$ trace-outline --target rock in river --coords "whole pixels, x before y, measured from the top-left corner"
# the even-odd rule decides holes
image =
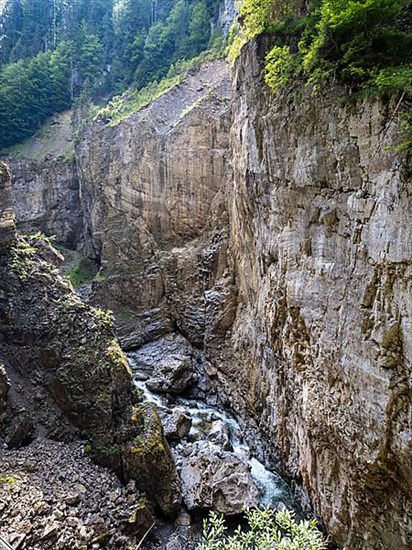
[[[201,509],[213,509],[226,515],[234,515],[242,512],[246,506],[258,506],[258,490],[251,476],[249,466],[243,462],[232,453],[221,451],[215,446],[199,442],[194,445],[194,450],[187,458],[183,458],[180,475],[184,500],[188,510]]]

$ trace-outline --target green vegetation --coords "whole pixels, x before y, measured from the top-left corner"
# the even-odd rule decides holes
[[[211,512],[209,519],[204,521],[203,542],[197,550],[273,550],[277,549],[288,550],[322,550],[326,548],[326,541],[316,527],[316,521],[295,521],[292,513],[288,511],[278,512],[268,509],[262,510],[250,509],[245,512],[248,526],[244,531],[239,526],[233,534],[228,536],[223,517]]]
[[[73,286],[77,287],[92,281],[96,273],[96,266],[93,261],[88,258],[82,258],[78,264],[68,269],[65,275],[70,281]]]
[[[12,485],[16,483],[18,479],[12,476],[0,476],[0,484],[4,484],[6,483]]]
[[[112,95],[121,93],[129,87],[138,90],[152,83],[151,87],[168,75],[170,67],[197,56],[211,44],[216,37],[211,34],[211,22],[217,19],[219,0],[71,0],[7,0],[0,16],[0,149],[7,148],[31,136],[50,115],[69,108],[74,104],[82,106],[92,101],[102,102]]]
[[[401,119],[400,129],[401,143],[395,150],[405,150],[412,147],[412,117],[404,99],[412,93],[412,0],[312,0],[305,13],[302,7],[303,3],[298,0],[242,0],[237,26],[233,31],[229,57],[232,61],[239,55],[241,46],[258,34],[270,35],[272,45],[266,53],[264,71],[265,81],[275,94],[297,80],[312,87],[315,93],[327,84],[343,84],[352,93],[368,95],[399,94],[400,98],[396,113]]]
[[[232,56],[239,48],[239,41],[244,42],[261,33],[273,35],[274,45],[266,55],[265,78],[267,83],[275,92],[293,78],[300,78],[316,87],[326,81],[334,81],[348,85],[354,90],[369,93],[401,92],[412,93],[412,2],[408,0],[312,0],[308,13],[302,14],[298,8],[299,3],[282,0],[243,0],[240,10],[240,26],[238,39],[232,47]]]
[[[201,63],[223,56],[223,49],[211,48],[211,49],[191,59],[178,62],[170,67],[167,75],[158,82],[154,81],[139,90],[129,90],[123,94],[116,96],[104,107],[91,109],[89,116],[95,120],[101,120],[113,126],[120,122],[158,98],[164,93],[177,84],[183,81],[189,70],[196,69]]]
[[[68,163],[73,162],[75,157],[73,135],[71,123],[71,111],[65,111],[51,117],[36,131],[34,135],[2,151],[2,154],[14,157],[28,158],[41,161],[49,157],[62,160]]]

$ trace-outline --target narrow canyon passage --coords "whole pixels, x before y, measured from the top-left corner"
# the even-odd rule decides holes
[[[409,0],[310,1],[232,0],[86,0],[7,0],[0,3],[0,532],[16,550],[130,550],[197,550],[202,543],[202,521],[211,509],[228,517],[229,533],[221,542],[225,550],[244,506],[293,510],[298,518],[316,518],[331,546],[346,550],[409,550],[412,546],[412,239],[411,144],[412,12]],[[277,537],[272,516],[271,544]],[[245,550],[260,546],[252,540]]]

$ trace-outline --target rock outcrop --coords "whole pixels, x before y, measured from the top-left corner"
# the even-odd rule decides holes
[[[238,514],[242,513],[245,507],[257,506],[259,494],[256,486],[250,475],[250,470],[247,465],[231,453],[219,450],[212,445],[204,445],[203,442],[196,443],[191,454],[182,460],[180,473],[185,504],[189,510],[204,509],[213,509],[228,515]]]
[[[136,347],[170,332],[176,328],[198,346],[203,346],[208,305],[204,295],[223,274],[227,249],[225,223],[210,224],[210,213],[219,210],[218,196],[223,182],[230,177],[228,157],[231,104],[231,82],[229,69],[224,60],[208,63],[191,72],[182,83],[170,89],[148,106],[115,126],[104,125],[102,121],[94,123],[83,134],[77,150],[82,199],[85,210],[85,238],[89,255],[98,258],[102,266],[99,283],[94,286],[94,302],[105,304],[113,310],[121,325],[125,308],[134,312],[132,322],[134,337],[127,336],[124,342],[127,347]],[[227,287],[234,281],[227,275]]]
[[[75,162],[52,158],[39,160],[20,158],[5,158],[13,175],[13,207],[21,231],[40,231],[48,235],[54,235],[57,241],[72,249],[80,243],[82,235],[82,210],[79,197],[79,184]]]
[[[108,313],[91,307],[81,302],[68,281],[60,277],[56,268],[50,261],[61,259],[60,254],[54,250],[47,239],[37,235],[29,238],[19,237],[10,238],[10,230],[7,226],[8,242],[3,237],[0,247],[0,359],[4,365],[7,378],[1,370],[1,413],[3,421],[0,427],[0,435],[9,447],[17,447],[26,443],[36,435],[65,439],[80,435],[88,439],[97,461],[111,467],[123,479],[135,479],[138,485],[149,494],[166,514],[173,515],[180,503],[180,496],[173,459],[158,420],[156,430],[151,429],[157,414],[138,406],[128,365],[116,339],[111,317]],[[2,192],[5,197],[7,219],[13,219],[9,207],[10,174],[2,164]],[[133,453],[138,441],[150,439],[151,444],[139,450],[140,461],[136,461]],[[157,470],[150,483],[146,481],[152,469]]]
[[[0,245],[4,244],[12,240],[15,235],[15,218],[12,206],[12,198],[11,175],[8,166],[0,161]]]
[[[21,232],[42,232],[50,236],[55,236],[57,241],[69,248],[73,248],[81,242],[83,231],[83,213],[80,202],[80,192],[74,150],[74,137],[71,111],[66,111],[52,116],[36,135],[28,139],[17,148],[5,152],[4,160],[9,166],[12,174],[13,196],[13,207]]]

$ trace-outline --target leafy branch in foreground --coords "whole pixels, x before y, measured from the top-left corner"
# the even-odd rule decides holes
[[[327,543],[318,529],[314,520],[308,520],[296,522],[293,513],[289,511],[278,512],[268,509],[261,510],[257,509],[248,509],[245,513],[248,526],[245,531],[239,526],[232,535],[228,535],[223,516],[211,511],[208,519],[204,519],[203,540],[197,550],[250,550],[254,549],[265,550],[324,550]]]

